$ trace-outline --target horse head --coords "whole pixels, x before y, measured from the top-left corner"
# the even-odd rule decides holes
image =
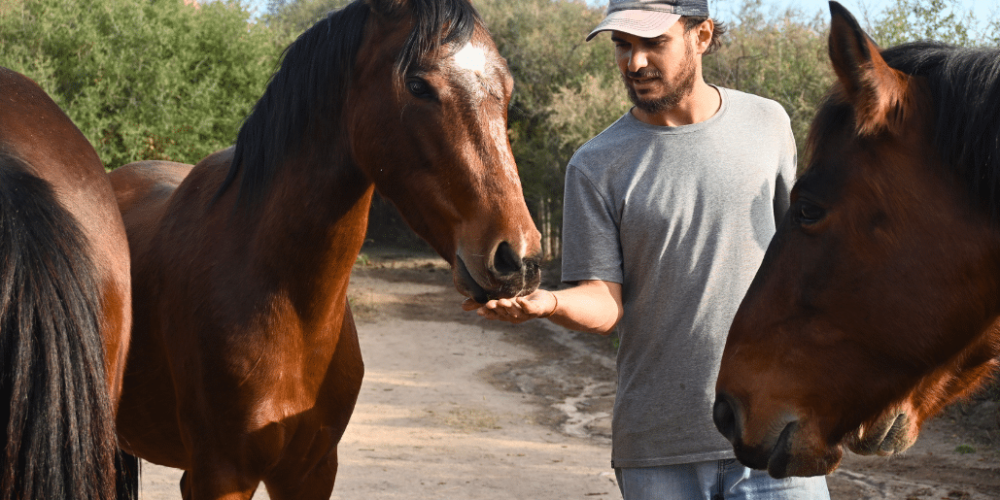
[[[347,110],[344,120],[351,136],[352,154],[358,166],[372,179],[380,193],[395,205],[411,227],[452,265],[457,290],[483,303],[490,298],[515,296],[532,291],[539,283],[540,236],[526,207],[518,172],[507,135],[507,108],[514,84],[511,73],[479,18],[467,3],[388,0],[371,0],[372,15],[366,39],[358,52],[354,82],[347,100],[358,103]],[[445,18],[452,19],[442,32],[430,23]]]
[[[954,399],[967,394],[996,365],[1000,334],[1000,238],[990,201],[969,200],[969,191],[991,191],[974,185],[967,153],[953,155],[941,123],[969,106],[958,101],[991,98],[962,95],[954,84],[961,79],[983,78],[981,72],[966,72],[964,77],[933,78],[930,67],[942,62],[951,49],[924,43],[881,52],[846,9],[831,1],[830,57],[838,79],[811,126],[808,168],[792,190],[791,205],[734,320],[722,359],[714,415],[717,427],[729,439],[740,462],[778,477],[832,473],[841,460],[844,445],[861,454],[893,454],[912,446],[924,421]],[[965,139],[997,157],[997,128],[969,132],[992,136],[993,142]],[[973,109],[959,122],[982,120]]]
[[[535,289],[539,281],[540,236],[527,209],[507,133],[507,108],[513,89],[513,77],[481,21],[467,3],[388,0],[373,0],[368,39],[358,52],[355,77],[349,100],[360,103],[348,111],[347,120],[355,161],[375,183],[380,193],[394,203],[411,227],[452,265],[457,290],[484,303],[488,298],[517,296]],[[442,33],[428,25],[436,18],[454,18]]]
[[[362,192],[371,185],[396,206],[411,228],[452,265],[456,288],[479,301],[528,293],[539,285],[540,236],[528,211],[507,134],[507,110],[514,79],[474,8],[465,0],[357,0],[306,30],[286,51],[281,66],[240,132],[230,173],[220,192],[238,181],[240,200],[265,199],[276,175],[299,176],[298,185],[316,186],[328,180],[340,197],[351,197],[352,214],[362,212],[353,199],[368,203]]]

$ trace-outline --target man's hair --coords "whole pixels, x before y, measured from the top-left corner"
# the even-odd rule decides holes
[[[724,22],[714,21],[714,30],[709,45],[704,54],[709,55],[713,53],[722,46],[722,41],[728,30]],[[689,32],[710,18],[707,17],[683,16],[682,19],[685,24],[684,29],[685,33]]]

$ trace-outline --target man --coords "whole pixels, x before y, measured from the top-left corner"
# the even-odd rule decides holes
[[[707,84],[702,77],[702,56],[718,47],[722,28],[710,18],[706,0],[610,0],[607,16],[588,37],[610,30],[619,69],[634,108],[578,150],[567,167],[564,209],[562,279],[572,287],[554,292],[541,289],[523,298],[494,300],[484,305],[468,301],[462,306],[485,317],[517,323],[543,317],[570,329],[608,334],[617,327],[620,340],[618,359],[618,389],[614,411],[612,461],[624,499],[829,499],[825,477],[776,480],[761,471],[750,471],[734,460],[731,446],[715,429],[711,419],[715,381],[728,328],[786,208],[795,173],[795,146],[786,112],[774,101]]]

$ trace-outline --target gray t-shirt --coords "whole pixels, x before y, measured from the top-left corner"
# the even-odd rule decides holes
[[[601,280],[623,284],[624,316],[619,324],[618,389],[614,410],[612,466],[617,467],[644,467],[733,458],[732,446],[717,432],[711,418],[716,378],[726,337],[733,317],[758,268],[780,218],[787,211],[790,188],[795,178],[796,151],[788,116],[777,102],[721,87],[722,107],[710,120],[679,127],[652,126],[638,120],[628,113],[577,151],[567,167],[564,208],[562,281]]]

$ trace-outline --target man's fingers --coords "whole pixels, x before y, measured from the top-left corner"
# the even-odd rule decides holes
[[[487,319],[496,320],[501,320],[516,323],[532,318],[532,314],[525,311],[520,298],[506,298],[491,300],[484,304],[476,302],[474,299],[468,298],[462,302],[462,308],[467,311],[476,311],[478,315]]]
[[[520,305],[515,301],[511,299],[504,298],[496,300],[498,308],[502,308],[508,312],[520,310]]]

